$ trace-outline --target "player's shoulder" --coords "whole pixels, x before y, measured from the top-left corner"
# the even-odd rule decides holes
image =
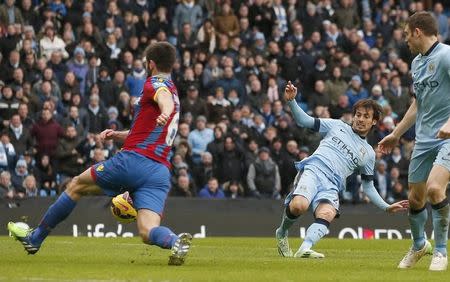
[[[163,87],[168,88],[169,80],[163,77],[155,76],[153,76],[148,79],[149,82],[155,90],[160,88]]]

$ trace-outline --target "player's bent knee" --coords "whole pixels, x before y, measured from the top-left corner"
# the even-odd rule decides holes
[[[410,193],[408,197],[409,203],[410,208],[413,209],[418,210],[423,208],[426,204],[426,197],[422,197],[416,194],[412,193]]]
[[[80,182],[80,180],[79,176],[75,176],[67,185],[67,187],[65,191],[71,198],[76,200],[80,198],[82,195],[82,190],[83,186]]]
[[[295,215],[300,215],[304,213],[308,210],[309,204],[305,197],[299,196],[297,196],[293,198],[289,206],[291,213]]]
[[[316,218],[320,218],[325,220],[329,222],[330,222],[334,219],[336,215],[336,211],[331,209],[325,209],[317,211],[316,210],[315,216]]]
[[[432,183],[427,183],[427,195],[431,202],[433,203],[438,202],[442,198],[444,197],[445,199],[445,188],[441,187],[440,186],[439,184],[435,182],[430,182]]]

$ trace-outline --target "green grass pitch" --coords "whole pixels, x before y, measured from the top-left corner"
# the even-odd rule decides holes
[[[49,237],[39,252],[35,256],[27,255],[19,243],[8,237],[0,237],[0,281],[71,281],[80,280],[105,281],[109,280],[122,281],[325,281],[450,281],[450,272],[433,273],[427,270],[432,257],[425,257],[413,270],[399,270],[395,267],[410,245],[410,240],[348,240],[324,239],[314,248],[325,254],[327,258],[320,260],[310,260],[278,257],[274,238],[216,238],[194,239],[192,249],[184,266],[167,266],[168,250],[162,250],[156,247],[142,244],[137,238],[95,238]],[[290,239],[291,247],[297,250],[300,239]]]

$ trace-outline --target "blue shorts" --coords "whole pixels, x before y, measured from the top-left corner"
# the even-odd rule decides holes
[[[294,191],[289,194],[285,200],[285,204],[289,204],[293,197],[297,195],[303,196],[310,202],[309,209],[314,213],[320,203],[327,203],[332,205],[336,210],[337,214],[339,214],[339,201],[338,188],[333,182],[329,180],[325,174],[320,171],[309,169],[307,165],[303,171],[304,172],[299,172],[296,177],[294,183]]]
[[[426,182],[431,171],[434,165],[438,165],[442,166],[446,168],[450,171],[450,141],[446,141],[448,142],[443,142],[438,146],[430,149],[420,148],[416,146],[413,151],[409,167],[408,178],[408,183],[415,183]]]
[[[162,215],[167,195],[170,189],[170,171],[165,165],[132,151],[121,151],[108,160],[94,165],[91,169],[91,175],[98,186],[109,196],[114,196],[129,190],[131,195],[136,209],[148,209]]]

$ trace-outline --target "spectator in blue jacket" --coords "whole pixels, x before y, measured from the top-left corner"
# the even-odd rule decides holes
[[[220,187],[217,179],[213,177],[208,180],[208,182],[203,189],[201,189],[198,195],[200,198],[211,199],[224,199],[225,197],[222,187]]]

